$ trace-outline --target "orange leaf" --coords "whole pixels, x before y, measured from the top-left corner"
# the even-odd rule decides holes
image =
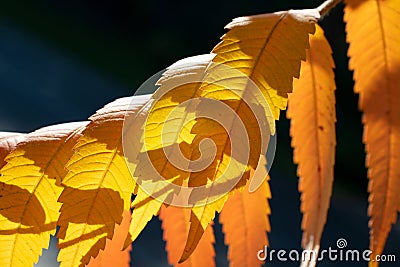
[[[123,218],[121,224],[116,226],[114,230],[114,234],[112,240],[107,239],[106,244],[104,251],[100,251],[98,256],[94,259],[92,258],[87,266],[90,267],[114,267],[112,266],[121,267],[130,267],[130,256],[131,246],[124,250],[122,250],[123,245],[127,234],[129,229],[130,219],[131,216],[130,211],[124,211]]]
[[[371,258],[382,253],[388,235],[392,225],[396,221],[400,197],[400,104],[400,55],[399,51],[400,43],[400,29],[398,25],[400,18],[400,1],[396,0],[374,1],[350,0],[346,2],[345,15],[347,39],[350,44],[348,54],[350,58],[349,66],[354,72],[355,87],[354,91],[359,94],[359,107],[363,112],[364,133],[363,138],[367,154],[366,161],[368,172],[370,197],[369,216],[371,216],[370,224],[370,248],[373,252]],[[371,262],[370,266],[377,266],[378,262]]]
[[[186,241],[190,226],[189,220],[190,216],[190,208],[170,206],[167,207],[163,205],[160,211],[160,218],[162,221],[162,227],[164,231],[164,239],[166,242],[166,249],[168,253],[168,263],[177,267],[200,267],[204,266],[211,267],[215,266],[214,258],[215,254],[213,244],[215,241],[213,231],[212,224],[208,225],[195,251],[185,262],[178,264],[179,258],[184,248],[185,241]]]
[[[270,225],[268,217],[271,213],[270,207],[267,200],[271,198],[271,194],[268,182],[268,177],[257,190],[251,193],[249,191],[249,181],[242,192],[237,192],[229,198],[220,214],[220,221],[223,227],[223,231],[225,234],[225,244],[228,245],[228,257],[231,267],[240,267],[245,266],[249,267],[262,266],[263,262],[259,260],[256,256],[257,251],[264,248],[268,243],[266,233],[270,231]]]
[[[335,130],[335,82],[334,78],[332,52],[328,42],[324,36],[323,30],[317,25],[316,34],[310,38],[310,48],[307,52],[307,61],[302,63],[300,79],[294,81],[294,92],[289,97],[287,117],[291,119],[290,133],[292,137],[292,146],[294,150],[294,162],[298,164],[299,190],[302,194],[301,210],[303,214],[302,228],[303,232],[302,248],[318,252],[321,237],[326,220],[332,191],[333,175],[333,169],[335,158],[335,147],[336,143]],[[303,262],[303,267],[307,264],[314,267],[314,263]]]

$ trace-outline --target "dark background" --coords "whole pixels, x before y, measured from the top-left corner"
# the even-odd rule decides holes
[[[44,126],[63,122],[84,120],[105,104],[117,98],[133,94],[138,86],[155,73],[182,58],[210,52],[224,32],[223,27],[235,17],[298,8],[310,8],[318,6],[322,1],[282,1],[250,0],[246,1],[210,0],[197,1],[167,0],[140,1],[128,0],[16,0],[12,1],[0,1],[0,131],[29,132]],[[348,71],[344,25],[342,21],[343,8],[340,4],[321,23],[331,44],[336,64],[337,100],[337,152],[333,196],[327,224],[322,240],[322,248],[334,247],[338,238],[346,238],[350,248],[368,249],[367,184],[362,138],[361,116],[357,108],[357,96],[353,94],[352,73]],[[290,148],[289,123],[283,114],[278,124],[278,143],[276,155],[271,171],[272,181],[272,232],[269,236],[272,248],[298,249],[301,240],[299,202],[297,187],[296,167],[292,162],[292,152]],[[134,245],[132,261],[134,266],[167,266],[159,220],[155,217]],[[227,266],[226,253],[220,226],[216,225],[217,266]],[[396,254],[399,259],[398,246],[400,242],[400,225],[396,224],[387,242],[386,253]],[[55,266],[55,249],[51,248],[52,253],[45,253],[38,266]],[[366,262],[360,263],[323,262],[318,266],[367,266]],[[272,262],[267,266],[298,266],[298,263]],[[396,266],[396,264],[381,264],[381,266]]]

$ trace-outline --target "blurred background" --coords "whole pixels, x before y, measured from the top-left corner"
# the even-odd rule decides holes
[[[165,0],[142,1],[128,0],[18,0],[14,1],[0,1],[0,131],[30,132],[43,126],[64,122],[84,120],[105,104],[119,97],[132,95],[138,86],[148,78],[181,58],[210,52],[224,31],[223,27],[235,17],[298,8],[310,8],[318,6],[322,1],[305,1],[285,0],[278,1],[254,0],[241,1],[225,0],[207,0],[199,1]],[[353,93],[352,73],[348,71],[344,25],[342,21],[343,6],[339,5],[321,23],[331,44],[336,65],[337,99],[337,152],[333,196],[321,247],[335,247],[337,238],[347,238],[349,248],[368,249],[367,183],[362,140],[361,115],[357,108],[358,97]],[[278,124],[278,142],[276,156],[271,171],[272,201],[272,232],[269,236],[272,249],[300,249],[301,232],[300,228],[299,195],[297,188],[296,166],[292,162],[288,121],[283,113]],[[132,266],[168,266],[162,238],[161,224],[158,219],[154,218],[135,243],[132,253]],[[228,266],[221,228],[217,223],[215,227],[216,236],[217,266]],[[398,223],[393,229],[387,242],[386,253],[395,254],[399,261],[400,227]],[[37,266],[57,266],[55,240],[52,240],[51,249],[45,252]],[[367,266],[366,262],[354,263],[324,261],[318,266]],[[298,266],[298,263],[272,262],[265,266]],[[380,266],[398,266],[398,264],[384,263]]]

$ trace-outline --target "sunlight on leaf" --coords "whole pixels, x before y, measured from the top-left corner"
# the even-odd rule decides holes
[[[292,92],[293,77],[298,78],[300,73],[300,61],[306,59],[305,49],[309,47],[308,39],[310,34],[314,33],[315,29],[314,25],[319,18],[319,13],[315,10],[293,10],[260,15],[236,18],[224,28],[230,30],[222,37],[222,41],[211,51],[217,55],[212,62],[225,64],[244,73],[261,88],[264,95],[272,109],[275,119],[278,119],[280,110],[286,109],[288,93]]]
[[[217,55],[213,58],[213,62],[238,70],[244,75],[250,78],[261,91],[262,96],[266,99],[266,104],[261,104],[262,108],[267,106],[272,108],[271,117],[269,112],[264,112],[268,122],[278,119],[280,110],[286,108],[287,93],[292,91],[293,77],[299,77],[301,60],[305,60],[305,49],[309,47],[309,34],[314,33],[315,29],[314,24],[320,16],[316,10],[291,10],[286,12],[280,12],[255,16],[237,18],[225,27],[230,30],[222,37],[222,41],[211,51]],[[239,182],[235,188],[240,188],[245,185],[251,168],[255,169],[258,164],[259,155],[266,153],[268,141],[262,140],[270,135],[264,136],[254,130],[258,127],[251,127],[251,114],[257,118],[256,113],[245,111],[246,104],[243,100],[251,85],[227,71],[219,77],[213,78],[206,77],[207,84],[202,86],[202,96],[224,101],[236,112],[240,119],[232,120],[230,124],[234,125],[239,121],[246,123],[247,134],[256,134],[256,138],[249,137],[247,140],[251,140],[249,160],[244,168],[239,160],[236,169],[236,173],[226,167],[235,158],[227,156],[233,145],[229,144],[227,136],[215,143],[222,148],[218,150],[215,160],[216,164],[213,168],[209,168],[202,173],[203,176],[215,179],[228,170],[230,178],[236,177],[239,170],[245,168]],[[186,245],[181,260],[185,260],[194,250],[206,226],[215,216],[215,212],[220,212],[227,199],[226,195],[205,206],[197,206],[192,209],[191,222],[191,227]],[[196,138],[207,137],[210,128],[206,127],[211,122],[197,122],[208,130],[196,132]],[[214,185],[211,183],[209,191],[204,195],[207,200],[214,190]],[[237,133],[237,130],[228,127],[229,133]],[[232,88],[240,92],[238,96],[232,93]],[[210,66],[208,70],[212,76],[214,66]],[[265,144],[258,144],[253,141],[260,140]],[[274,128],[270,127],[270,133],[274,134]],[[217,131],[215,136],[223,134]],[[251,105],[250,109],[255,109]]]
[[[171,206],[167,207],[164,205],[161,209],[159,217],[162,221],[162,227],[164,231],[164,239],[166,242],[166,249],[168,253],[168,263],[176,267],[198,267],[207,266],[211,267],[215,266],[214,258],[215,254],[213,245],[215,241],[213,231],[212,224],[208,225],[194,253],[184,262],[178,265],[178,261],[183,249],[189,230],[190,222],[189,224],[190,208],[178,207]]]
[[[31,266],[38,261],[43,248],[48,248],[51,234],[55,234],[60,205],[57,201],[62,189],[58,184],[65,174],[64,165],[72,154],[72,148],[79,136],[79,129],[85,126],[87,122],[56,125],[43,128],[24,136],[23,140],[17,144],[16,148],[6,158],[7,164],[0,171],[0,194],[1,198],[0,205],[0,266],[21,267]]]
[[[112,240],[107,239],[105,249],[99,252],[98,256],[94,259],[92,258],[87,266],[88,267],[127,267],[131,266],[130,263],[130,258],[131,246],[123,251],[122,249],[126,236],[128,232],[131,214],[130,215],[130,211],[124,211],[123,218],[121,224],[115,227],[113,236]]]
[[[399,51],[400,43],[400,29],[397,24],[400,19],[400,1],[396,0],[374,1],[347,0],[345,10],[345,15],[347,39],[350,43],[348,54],[350,58],[349,66],[354,72],[355,87],[354,91],[359,94],[359,107],[363,113],[364,132],[363,139],[367,153],[366,164],[368,171],[370,197],[369,216],[371,216],[370,225],[370,248],[373,252],[371,258],[382,253],[386,240],[391,228],[392,224],[396,222],[400,198],[400,115],[400,55]],[[370,266],[377,266],[379,262],[370,262]]]
[[[256,252],[264,247],[269,245],[266,233],[270,231],[270,225],[268,217],[271,213],[271,210],[268,201],[271,197],[270,188],[268,182],[269,178],[263,180],[262,185],[254,192],[249,193],[249,181],[242,192],[237,191],[228,200],[225,204],[219,218],[222,225],[225,236],[225,243],[228,247],[228,259],[230,263],[229,267],[251,267],[262,266],[263,262],[256,257]]]
[[[334,66],[331,49],[322,29],[317,25],[316,34],[310,38],[310,48],[307,52],[307,61],[302,63],[300,78],[294,81],[294,91],[289,96],[287,116],[291,121],[290,133],[292,137],[292,146],[294,150],[294,162],[298,164],[299,188],[301,194],[301,210],[303,214],[302,228],[303,232],[302,248],[319,252],[321,237],[326,220],[332,191],[333,177],[333,168],[335,160],[335,147],[336,143],[335,128],[336,115],[335,106],[335,82],[333,70]],[[300,266],[315,266],[315,262],[306,261]]]
[[[64,188],[59,200],[62,204],[61,213],[59,221],[60,229],[58,234],[60,251],[57,259],[61,262],[60,267],[67,266],[83,266],[88,263],[91,257],[95,257],[100,249],[104,249],[106,238],[112,238],[115,224],[120,224],[122,220],[122,212],[130,208],[131,195],[134,191],[134,181],[125,161],[122,149],[122,125],[128,108],[128,113],[135,113],[149,100],[148,96],[121,98],[107,105],[90,118],[91,122],[86,128],[74,149],[74,153],[66,166],[68,173],[62,181]]]

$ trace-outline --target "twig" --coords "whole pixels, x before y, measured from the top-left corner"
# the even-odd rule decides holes
[[[317,9],[322,17],[323,17],[332,9],[338,4],[343,1],[341,0],[327,0],[321,4]]]

